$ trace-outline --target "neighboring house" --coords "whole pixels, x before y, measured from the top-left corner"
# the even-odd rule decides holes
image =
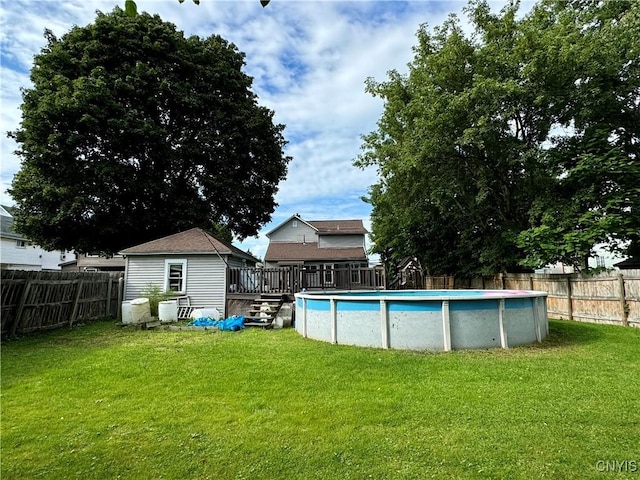
[[[215,308],[224,315],[225,311],[227,284],[227,271],[229,267],[254,267],[258,259],[226,242],[219,240],[198,227],[125,249],[119,252],[125,259],[125,277],[124,300],[130,300],[143,296],[144,289],[151,285],[159,286],[163,291],[172,290],[176,296],[186,298],[192,306]]]
[[[603,244],[598,244],[593,249],[593,255],[588,260],[589,268],[593,269],[598,268],[611,269],[624,268],[619,265],[627,265],[622,261],[626,258],[609,252],[605,249]],[[552,265],[548,265],[535,271],[536,273],[553,274],[569,274],[576,273],[574,268],[559,262]]]
[[[28,270],[32,271],[49,270],[60,270],[60,263],[75,259],[74,253],[59,251],[47,251],[40,247],[32,243],[22,235],[16,233],[13,229],[14,218],[11,214],[11,207],[4,206],[0,206],[0,268],[14,270]]]
[[[120,271],[124,272],[125,268],[125,258],[121,255],[114,255],[113,257],[109,258],[95,254],[77,254],[75,259],[60,264],[63,271],[97,272],[107,272]]]
[[[295,214],[265,235],[269,238],[269,243],[265,258],[266,268],[289,266],[301,266],[305,272],[306,276],[309,281],[308,285],[333,283],[335,270],[351,267],[356,275],[360,267],[368,267],[368,260],[365,248],[365,235],[368,233],[361,220],[339,220],[307,221]],[[319,277],[314,281],[313,276]]]

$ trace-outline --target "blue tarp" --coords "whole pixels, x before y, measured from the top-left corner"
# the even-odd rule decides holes
[[[218,321],[207,317],[199,318],[192,320],[188,325],[192,326],[211,327],[216,327],[220,330],[236,331],[244,328],[244,322],[245,318],[244,315],[236,315],[223,320]]]

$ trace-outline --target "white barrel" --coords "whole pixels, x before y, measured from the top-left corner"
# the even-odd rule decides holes
[[[148,298],[138,298],[130,301],[131,306],[132,323],[140,323],[146,318],[148,319],[150,316],[150,306]]]
[[[158,307],[158,314],[160,322],[176,322],[177,318],[178,310],[177,301],[163,301],[159,302]]]
[[[129,301],[123,301],[121,307],[121,320],[123,324],[129,324],[133,323],[132,311],[131,306],[131,302]]]

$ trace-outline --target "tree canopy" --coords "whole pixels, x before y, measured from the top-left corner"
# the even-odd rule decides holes
[[[17,203],[15,225],[19,232],[46,248],[111,253],[135,244],[196,226],[207,228],[220,223],[240,238],[255,235],[276,208],[274,197],[280,181],[284,179],[290,159],[284,155],[283,125],[274,124],[272,111],[257,104],[257,96],[251,91],[252,79],[243,72],[244,56],[235,46],[219,36],[186,38],[174,25],[144,13],[131,17],[118,8],[109,14],[98,13],[95,22],[85,27],[75,27],[59,39],[47,30],[47,44],[35,58],[31,74],[33,87],[23,90],[22,121],[19,130],[10,133],[18,143],[22,163],[9,192]]]
[[[424,24],[418,31],[414,59],[406,76],[392,70],[385,82],[367,81],[367,91],[386,102],[376,130],[363,137],[363,152],[354,163],[359,166],[376,165],[380,176],[379,183],[371,187],[367,200],[372,204],[372,236],[375,251],[392,264],[411,254],[433,274],[486,274],[562,261],[580,268],[597,243],[607,243],[611,250],[621,249],[640,233],[639,87],[639,3],[621,1],[549,0],[538,3],[528,15],[518,18],[518,3],[511,3],[495,15],[484,1],[471,2],[466,10],[474,32],[467,37],[455,15],[431,31]]]

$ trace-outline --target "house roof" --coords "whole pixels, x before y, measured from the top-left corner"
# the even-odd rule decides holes
[[[248,259],[252,261],[259,262],[259,260],[250,254],[228,243],[218,239],[210,234],[199,228],[192,228],[192,229],[174,234],[125,249],[118,253],[125,255],[176,254],[210,254],[233,255],[239,256]]]
[[[265,257],[265,261],[320,261],[327,260],[346,261],[350,260],[357,261],[367,261],[367,257],[363,247],[343,248],[318,248],[318,242],[301,243],[279,242],[269,244]]]
[[[19,239],[21,240],[26,238],[15,232],[13,228],[14,220],[11,214],[11,207],[0,205],[0,235],[6,238]]]
[[[408,268],[421,270],[422,268],[419,261],[416,257],[408,256],[401,260],[401,262],[397,265],[398,270],[403,270]]]
[[[363,226],[362,220],[356,219],[351,219],[349,220],[331,220],[311,221],[307,222],[312,225],[321,235],[328,235],[335,234],[333,235],[356,234],[365,234],[369,232]]]
[[[619,262],[614,264],[613,266],[618,268],[621,269],[640,269],[640,258],[636,258],[632,257]]]

